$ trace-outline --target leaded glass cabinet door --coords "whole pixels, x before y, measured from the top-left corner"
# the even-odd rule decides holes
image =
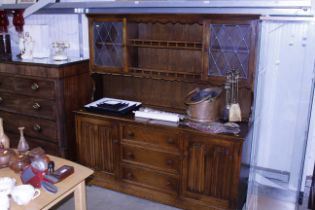
[[[124,71],[125,61],[125,19],[119,19],[107,20],[109,19],[104,20],[100,18],[94,18],[90,20],[90,33],[91,41],[90,46],[91,62],[92,66],[91,67],[92,71],[101,73],[102,72],[119,72]]]
[[[227,73],[234,69],[238,70],[242,79],[247,85],[252,84],[252,79],[255,66],[254,59],[255,61],[255,21],[247,20],[236,21],[214,20],[205,21],[204,26],[205,35],[204,50],[204,64],[203,79],[207,80],[209,79],[218,81],[222,84]]]

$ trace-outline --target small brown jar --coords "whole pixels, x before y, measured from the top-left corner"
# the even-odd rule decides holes
[[[10,158],[11,160],[12,152],[11,154],[10,150],[4,149],[5,150],[0,150],[0,168],[3,168],[8,166],[9,164]]]
[[[24,154],[18,154],[20,155],[16,155],[12,157],[10,162],[9,166],[15,173],[19,173],[19,172],[23,171],[23,170],[25,167],[30,165],[30,160],[28,156]]]
[[[31,163],[34,159],[35,160],[39,158],[41,158],[45,160],[47,164],[48,164],[48,163],[50,160],[48,156],[46,154],[44,150],[40,147],[37,147],[29,151],[28,155],[30,159]]]

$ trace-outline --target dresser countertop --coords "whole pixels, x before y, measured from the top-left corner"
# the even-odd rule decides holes
[[[53,67],[57,67],[69,65],[71,64],[83,62],[88,60],[88,58],[81,58],[78,57],[74,58],[69,58],[66,60],[60,61],[56,61],[50,58],[41,58],[43,59],[36,58],[27,60],[23,60],[19,58],[14,58],[11,60],[5,61],[1,61],[2,63],[13,64],[32,65],[46,66]]]

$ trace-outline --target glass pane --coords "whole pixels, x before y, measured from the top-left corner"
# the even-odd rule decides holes
[[[114,67],[123,67],[122,50],[123,50],[122,43],[122,29],[123,25],[122,22],[94,22],[94,42],[95,40],[94,47],[95,59],[94,61],[96,65]]]
[[[210,24],[210,44],[208,53],[209,55],[209,63],[208,76],[225,76],[227,72],[231,71],[232,68],[237,69],[241,73],[241,77],[246,79],[248,76],[248,68],[250,49],[250,38],[251,30],[250,25],[228,24]]]

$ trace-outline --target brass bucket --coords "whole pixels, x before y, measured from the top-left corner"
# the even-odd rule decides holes
[[[220,102],[219,97],[222,92],[222,88],[216,87],[213,87],[209,88],[201,89],[197,88],[187,94],[186,98],[184,103],[188,105],[187,112],[188,118],[193,121],[202,122],[213,122],[219,120],[220,116]]]

